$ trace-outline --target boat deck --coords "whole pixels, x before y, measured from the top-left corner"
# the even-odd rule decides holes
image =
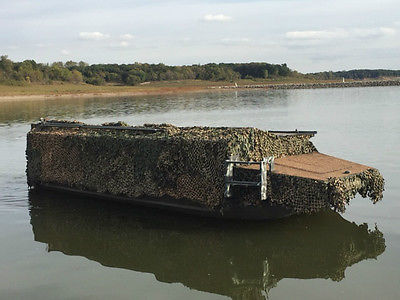
[[[313,152],[313,153],[289,156],[279,158],[275,159],[274,173],[307,178],[324,181],[332,177],[343,177],[359,173],[372,168],[367,166],[317,152]],[[248,166],[239,166],[242,168],[259,169],[259,165],[250,165]]]

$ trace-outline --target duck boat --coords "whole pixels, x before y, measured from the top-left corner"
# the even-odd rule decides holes
[[[122,122],[90,125],[75,121],[42,120],[32,125],[27,137],[27,178],[30,189],[52,190],[83,195],[93,198],[107,199],[207,216],[235,219],[275,219],[295,214],[310,213],[328,209],[344,212],[347,204],[357,193],[369,198],[375,203],[383,198],[384,179],[377,169],[324,154],[318,152],[310,140],[317,131],[266,131],[255,128],[209,127],[179,127],[168,124],[145,124],[141,126],[129,126]]]

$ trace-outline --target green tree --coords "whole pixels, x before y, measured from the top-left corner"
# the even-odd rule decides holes
[[[88,63],[81,61],[78,63],[78,65],[80,68],[84,68],[88,66]]]
[[[105,81],[103,77],[98,76],[94,76],[94,77],[87,78],[85,81],[86,83],[94,85],[104,85],[105,83]]]
[[[71,61],[67,61],[64,66],[69,69],[74,68],[72,67],[77,67],[78,65],[79,64],[75,62],[70,60]]]
[[[3,72],[4,70],[4,74],[11,74],[13,70],[13,63],[10,59],[9,60],[7,55],[2,55],[0,58],[0,68]]]
[[[38,68],[38,66],[34,60],[25,60],[19,65],[18,72],[27,82],[41,82],[43,79],[43,73]]]
[[[49,78],[52,80],[65,81],[69,81],[71,80],[72,72],[67,69],[63,67],[61,67],[59,63],[53,63],[49,71]]]
[[[74,70],[71,71],[71,76],[70,78],[71,82],[76,83],[81,83],[83,81],[83,77],[81,73],[82,72],[78,72],[80,71],[74,69]]]

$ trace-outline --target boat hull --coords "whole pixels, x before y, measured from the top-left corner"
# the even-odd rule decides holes
[[[101,200],[120,202],[140,206],[172,211],[185,214],[224,219],[249,220],[270,220],[284,218],[295,214],[295,212],[283,206],[270,205],[269,203],[265,203],[261,206],[239,206],[232,203],[213,209],[207,207],[196,202],[185,199],[176,199],[169,197],[154,198],[148,197],[133,198],[128,197],[82,190],[51,184],[34,184],[34,191],[39,192],[53,191],[62,193],[66,193],[80,197],[84,197],[95,198]]]

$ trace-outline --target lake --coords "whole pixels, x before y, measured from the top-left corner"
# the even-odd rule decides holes
[[[0,299],[265,299],[396,299],[400,299],[400,154],[400,87],[372,87],[362,88],[271,91],[262,90],[230,91],[162,96],[47,100],[8,102],[0,102]],[[211,219],[193,217],[56,193],[29,191],[26,184],[25,161],[26,134],[31,124],[41,117],[75,119],[93,124],[121,120],[133,125],[148,123],[171,123],[176,125],[247,126],[273,130],[318,130],[312,141],[320,152],[379,168],[385,179],[384,199],[376,205],[357,195],[343,215],[333,212],[296,216],[276,221],[260,222],[223,222]]]

